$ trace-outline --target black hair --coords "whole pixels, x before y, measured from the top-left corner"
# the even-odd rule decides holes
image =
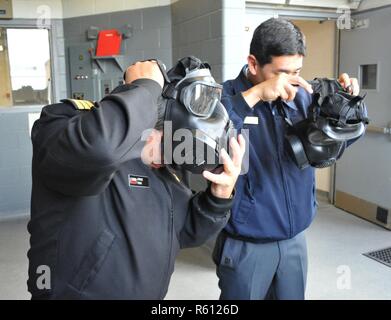
[[[271,18],[262,23],[255,29],[250,47],[250,54],[254,55],[261,66],[271,63],[273,57],[289,55],[295,55],[297,54],[305,56],[306,53],[305,38],[300,29],[290,21],[282,18]]]

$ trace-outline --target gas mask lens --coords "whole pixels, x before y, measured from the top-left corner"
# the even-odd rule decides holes
[[[209,117],[213,112],[215,108],[218,101],[220,101],[222,93],[222,86],[216,83],[212,83],[200,81],[196,81],[181,90],[181,101],[190,112],[195,115],[201,117]]]
[[[220,101],[222,94],[222,86],[216,82],[211,73],[209,65],[195,57],[191,56],[179,60],[177,64],[166,73],[169,79],[163,91],[163,97],[168,101],[165,113],[165,129],[169,129],[172,134],[165,134],[163,148],[166,163],[170,163],[175,167],[200,175],[204,170],[214,170],[221,166],[220,159],[221,149],[226,147],[233,125],[229,119],[228,113]]]

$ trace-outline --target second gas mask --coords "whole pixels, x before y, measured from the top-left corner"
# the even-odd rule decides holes
[[[364,97],[358,96],[353,96],[345,92],[341,86],[337,81],[326,79],[316,79],[310,82],[314,90],[313,101],[309,108],[307,118],[297,123],[293,124],[285,111],[281,101],[277,101],[279,110],[285,119],[287,131],[285,137],[287,148],[293,160],[301,170],[309,166],[319,168],[324,168],[333,165],[336,161],[343,154],[348,140],[356,139],[365,133],[365,126],[368,122],[364,101]]]

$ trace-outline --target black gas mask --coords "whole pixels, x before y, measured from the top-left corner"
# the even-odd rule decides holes
[[[224,107],[221,103],[222,86],[215,81],[211,74],[209,65],[194,57],[185,57],[164,75],[165,83],[160,104],[165,104],[163,143],[164,163],[187,170],[193,173],[201,173],[205,170],[213,171],[219,166],[220,150],[227,147],[229,138],[233,132],[233,125]]]
[[[333,165],[342,155],[346,147],[347,141],[358,138],[365,133],[365,126],[368,122],[364,101],[364,97],[358,96],[353,96],[347,93],[337,81],[326,79],[316,79],[310,82],[314,91],[312,103],[308,110],[308,114],[307,118],[297,123],[293,124],[285,111],[281,100],[276,101],[280,114],[285,118],[286,126],[286,134],[285,139],[287,148],[293,160],[301,170],[309,166],[319,168],[324,168]]]

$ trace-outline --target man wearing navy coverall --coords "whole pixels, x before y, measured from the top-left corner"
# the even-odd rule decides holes
[[[236,197],[230,220],[216,242],[213,258],[216,264],[221,292],[220,299],[304,299],[307,273],[307,253],[305,237],[303,232],[311,223],[316,212],[315,175],[312,167],[301,170],[297,167],[284,148],[284,120],[277,111],[275,101],[279,98],[283,99],[285,109],[294,123],[304,118],[312,101],[312,89],[309,83],[299,76],[305,54],[305,38],[299,29],[291,22],[281,19],[268,19],[255,30],[252,40],[247,64],[236,79],[224,82],[222,101],[237,129],[249,129],[249,154],[250,159],[248,173],[238,178]],[[352,95],[359,95],[358,79],[352,79],[346,74],[341,74],[339,81]]]
[[[221,230],[227,221],[232,203],[232,195],[235,182],[240,172],[241,160],[244,153],[244,138],[231,138],[232,159],[227,152],[222,152],[223,170],[220,174],[204,171],[203,176],[212,182],[206,191],[195,194],[180,180],[180,173],[161,165],[161,150],[159,146],[163,134],[158,130],[152,130],[145,143],[141,138],[146,129],[155,128],[164,113],[157,99],[162,95],[163,76],[156,62],[149,61],[136,63],[127,69],[126,84],[119,87],[101,101],[94,104],[90,102],[69,100],[43,108],[40,119],[35,123],[32,131],[33,153],[32,175],[33,179],[31,217],[28,227],[30,238],[28,287],[33,299],[161,299],[165,296],[174,266],[175,258],[180,248],[198,246]]]

